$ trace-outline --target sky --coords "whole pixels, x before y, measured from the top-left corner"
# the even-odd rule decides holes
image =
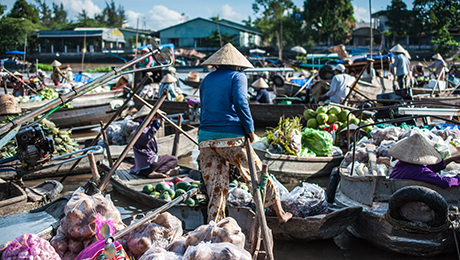
[[[220,19],[225,19],[240,23],[250,17],[254,20],[257,16],[252,9],[253,0],[161,0],[114,0],[115,4],[123,6],[128,19],[127,23],[129,27],[136,28],[139,19],[139,29],[149,29],[158,30],[198,17],[207,18],[219,16]],[[48,6],[51,6],[53,2],[64,5],[64,9],[67,10],[69,18],[75,20],[78,13],[85,9],[91,17],[102,11],[110,0],[45,0]],[[371,5],[372,12],[383,10],[391,3],[391,0],[351,0],[354,10],[354,14],[355,18],[358,22],[362,21],[369,22],[369,1],[371,1]],[[14,4],[15,0],[0,0],[0,4],[7,5],[7,13],[11,9]],[[294,4],[303,10],[303,6],[304,0],[292,0]],[[412,9],[412,1],[404,0],[409,10]],[[30,4],[35,4],[35,0],[27,0]]]

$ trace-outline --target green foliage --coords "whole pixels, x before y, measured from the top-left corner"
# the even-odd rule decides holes
[[[102,13],[95,16],[95,20],[100,24],[104,24],[109,27],[121,27],[125,23],[127,19],[124,8],[120,5],[117,9],[113,0],[112,0],[110,4],[106,2],[106,6],[102,12]]]
[[[216,30],[212,32],[212,35],[206,37],[206,46],[213,47],[219,47],[221,46],[220,41],[222,41],[222,46],[229,42],[232,43],[234,38],[238,36],[237,34],[230,35],[230,34],[226,32],[227,33],[222,34],[222,32],[219,37],[219,32],[220,31]]]
[[[53,67],[49,65],[45,64],[38,63],[38,69],[40,69],[44,71],[52,71],[53,69]]]
[[[7,6],[5,5],[1,5],[0,3],[0,16],[2,16],[6,10]]]
[[[408,11],[405,3],[401,0],[392,0],[391,5],[387,6],[387,16],[388,20],[386,23],[390,28],[390,34],[397,36],[406,36],[411,29],[411,20],[413,19],[412,12]]]
[[[15,18],[4,17],[0,19],[0,53],[7,51],[18,49],[24,44],[25,40],[25,35],[35,31],[40,28],[40,24],[33,24],[29,19]]]
[[[26,0],[18,0],[14,3],[13,7],[7,17],[11,18],[15,18],[22,19],[22,18],[30,20],[33,23],[38,24],[41,22],[40,21],[37,9],[32,5],[28,4]]]

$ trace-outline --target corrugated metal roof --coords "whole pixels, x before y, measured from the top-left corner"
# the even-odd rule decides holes
[[[102,30],[84,31],[63,30],[58,30],[60,31],[39,31],[37,37],[49,38],[58,37],[84,37],[86,31],[86,37],[98,37],[102,36],[103,32]]]
[[[219,20],[219,25],[235,29],[242,31],[245,31],[260,35],[261,35],[261,32],[256,29],[250,28],[244,25],[240,25],[236,23],[226,20],[221,20],[220,22]],[[199,17],[194,19],[175,25],[159,30],[156,32],[161,32],[166,30],[180,26],[187,23],[193,22],[198,20],[202,20],[211,23],[217,24],[217,22],[203,18]]]

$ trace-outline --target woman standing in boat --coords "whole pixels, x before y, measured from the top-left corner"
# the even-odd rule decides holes
[[[59,86],[61,82],[61,77],[65,77],[61,71],[60,68],[61,64],[62,65],[59,61],[55,60],[51,63],[52,68],[53,66],[53,71],[50,78],[52,78],[51,79],[55,85],[55,86]]]
[[[454,186],[460,186],[460,175],[452,177],[445,177],[441,176],[437,173],[446,168],[446,165],[454,161],[460,164],[460,155],[454,156],[443,160],[439,153],[429,144],[421,134],[418,133],[400,141],[391,148],[389,149],[388,153],[394,158],[399,160],[396,164],[390,176],[393,179],[407,179],[423,181],[428,183],[433,184],[445,189]]]
[[[201,111],[199,133],[200,166],[209,197],[208,208],[208,221],[213,220],[217,222],[225,217],[226,198],[229,191],[229,174],[230,166],[234,164],[252,191],[251,179],[249,171],[249,165],[245,145],[245,135],[249,138],[251,143],[254,139],[254,126],[247,98],[248,89],[246,76],[238,70],[242,68],[253,68],[251,64],[232,44],[227,43],[203,63],[203,65],[212,65],[218,67],[215,71],[208,74],[203,80],[200,86],[200,99]],[[280,222],[284,223],[290,219],[293,215],[283,211],[277,192],[269,177],[265,193],[265,207],[273,205]],[[262,164],[253,150],[256,168],[260,172]]]
[[[158,149],[155,137],[156,132],[160,129],[162,118],[157,113],[148,126],[144,130],[134,145],[133,148],[135,160],[135,163],[130,172],[151,178],[167,177],[178,174],[178,160],[175,156],[167,155],[158,156]],[[133,116],[134,120],[142,122],[151,110],[144,105],[139,112]]]

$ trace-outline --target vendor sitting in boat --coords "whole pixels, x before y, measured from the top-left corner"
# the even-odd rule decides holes
[[[168,90],[167,95],[167,100],[172,101],[182,101],[184,100],[184,96],[177,91],[174,85],[177,80],[174,76],[168,73],[163,78],[160,83],[159,89],[158,92],[160,96],[166,88]]]
[[[251,84],[253,88],[257,89],[257,94],[255,95],[249,94],[251,95],[250,100],[251,101],[252,101],[255,103],[270,104],[270,100],[268,90],[267,92],[268,86],[268,85],[263,78],[260,78]]]
[[[454,156],[443,160],[439,153],[434,149],[422,135],[418,133],[400,141],[389,149],[388,153],[394,158],[399,160],[394,167],[392,172],[389,178],[396,179],[407,179],[423,181],[428,183],[433,184],[445,189],[454,186],[460,186],[460,175],[453,177],[443,177],[436,173],[446,168],[446,165],[454,161],[458,163],[460,162],[460,155]]]
[[[135,163],[130,172],[151,178],[167,177],[178,174],[178,160],[175,156],[167,155],[159,156],[155,135],[161,125],[160,121],[162,120],[159,114],[156,114],[134,145],[133,148],[135,160]],[[144,105],[139,112],[134,115],[134,120],[142,122],[151,110]]]
[[[13,88],[13,94],[15,97],[24,96],[25,94],[25,88],[24,84],[22,80],[23,76],[22,74],[16,71],[13,75],[15,75],[9,79]]]

